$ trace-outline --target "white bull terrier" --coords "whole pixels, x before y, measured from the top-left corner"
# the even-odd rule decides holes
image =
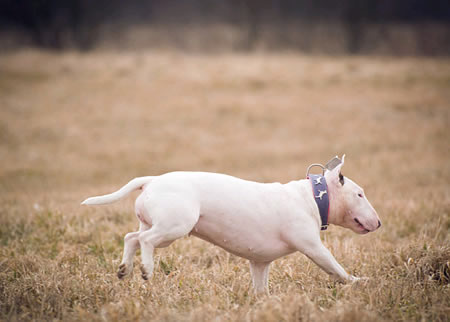
[[[374,231],[381,225],[378,215],[365,196],[362,188],[349,179],[342,176],[340,172],[345,157],[334,169],[325,171],[324,177],[316,176],[314,180],[304,180],[292,181],[286,184],[274,183],[257,183],[222,174],[199,172],[173,172],[158,176],[139,177],[132,180],[118,191],[107,195],[88,198],[81,204],[94,205],[113,203],[135,190],[143,189],[135,203],[135,212],[139,222],[139,231],[128,233],[125,237],[123,258],[119,268],[118,277],[122,278],[132,272],[134,253],[141,246],[142,260],[142,277],[146,280],[151,276],[154,268],[153,255],[155,248],[166,247],[179,238],[191,234],[221,247],[231,253],[249,260],[254,290],[258,293],[268,291],[268,276],[270,263],[280,257],[299,251],[307,256],[326,272],[340,280],[347,281],[354,281],[359,279],[348,274],[321,242],[320,233],[329,223],[349,228],[360,235]],[[314,185],[324,183],[320,181],[326,181],[324,190],[315,193]],[[324,207],[318,201],[329,197],[329,205]],[[325,218],[321,213],[323,207],[326,211]]]

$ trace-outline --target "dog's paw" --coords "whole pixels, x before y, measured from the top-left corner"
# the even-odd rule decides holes
[[[140,266],[141,274],[141,275],[144,280],[148,280],[150,276],[150,275],[147,271],[143,265]]]
[[[365,282],[369,280],[369,278],[365,277],[356,277],[352,275],[349,277],[349,281],[353,282],[351,283],[360,282]]]
[[[129,274],[132,270],[132,266],[128,266],[127,264],[123,263],[121,265],[120,263],[119,269],[117,273],[118,278],[121,279]]]

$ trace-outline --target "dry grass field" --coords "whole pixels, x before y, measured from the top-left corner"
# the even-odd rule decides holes
[[[41,320],[128,321],[145,320],[168,321],[416,321],[448,321],[450,314],[449,266],[450,262],[450,61],[446,59],[356,57],[316,57],[291,54],[263,54],[186,55],[172,52],[129,52],[57,53],[25,51],[0,55],[0,320],[16,321]],[[133,210],[134,195],[114,205],[82,208],[79,203],[86,197],[114,191],[136,176],[155,175],[175,170],[199,170],[225,173],[262,182],[283,182],[303,178],[309,163],[324,162],[343,152],[347,155],[343,173],[364,187],[384,224],[377,232],[363,236],[333,225],[322,234],[324,242],[341,264],[354,275],[369,277],[368,281],[350,285],[332,282],[326,274],[301,254],[293,254],[272,263],[270,279],[270,295],[257,297],[252,294],[248,262],[198,239],[186,237],[156,252],[155,275],[145,283],[138,272],[139,257],[132,277],[121,282],[116,276],[123,246],[123,236],[138,227]]]

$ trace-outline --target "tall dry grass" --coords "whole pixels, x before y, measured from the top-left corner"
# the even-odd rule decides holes
[[[450,257],[449,231],[450,227],[449,160],[450,63],[448,59],[409,59],[349,57],[308,57],[289,54],[215,55],[185,55],[168,52],[141,52],[129,53],[97,52],[88,54],[24,51],[0,56],[0,320],[164,320],[227,321],[324,320],[338,321],[423,320],[447,321],[450,313],[449,265]],[[362,185],[383,221],[383,227],[375,233],[361,237],[339,227],[332,227],[322,234],[326,245],[345,268],[354,275],[370,277],[367,282],[349,285],[332,283],[326,274],[299,253],[273,262],[270,278],[270,296],[256,297],[251,293],[249,269],[245,261],[200,240],[186,237],[157,252],[155,276],[145,284],[138,274],[120,282],[115,275],[123,247],[123,235],[138,226],[133,214],[133,197],[108,207],[81,208],[78,203],[88,196],[113,191],[135,176],[154,175],[178,169],[223,172],[252,180],[284,182],[303,178],[306,167],[312,162],[324,162],[334,155],[348,154],[343,173]]]

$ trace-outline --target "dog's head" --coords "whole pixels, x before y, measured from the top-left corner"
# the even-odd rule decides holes
[[[340,164],[330,171],[326,171],[325,176],[330,194],[330,222],[350,229],[357,233],[363,234],[374,231],[381,226],[381,222],[375,210],[366,197],[363,189],[354,182],[341,174],[341,169],[344,164],[345,154]]]

